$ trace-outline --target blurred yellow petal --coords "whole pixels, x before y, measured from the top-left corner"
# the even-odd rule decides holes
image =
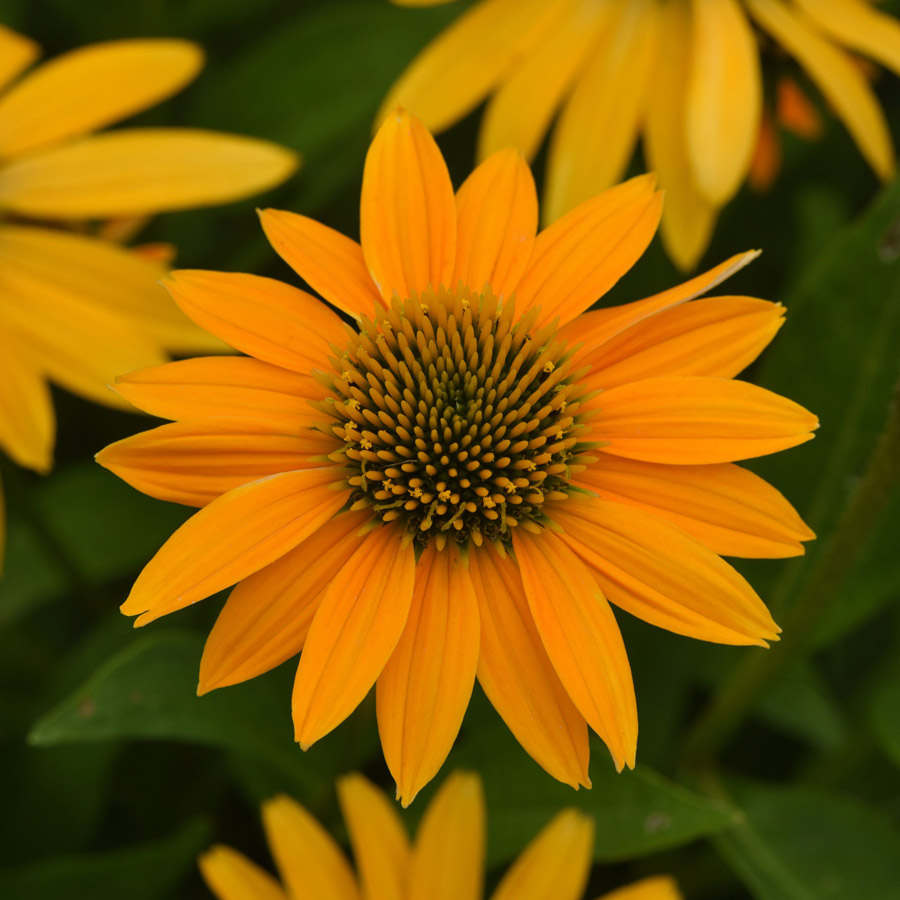
[[[316,819],[296,801],[282,794],[264,803],[262,813],[268,843],[291,900],[359,900],[359,894],[353,873],[347,860],[337,843]]]
[[[667,876],[654,876],[604,894],[599,900],[685,900],[674,879]]]
[[[0,448],[19,464],[44,474],[52,467],[52,455],[55,432],[55,418],[49,389],[43,377],[25,357],[13,346],[5,346],[0,357]]]
[[[117,130],[24,157],[0,169],[0,205],[11,211],[40,218],[85,219],[158,212],[214,205],[248,197],[283,182],[298,165],[295,155],[282,147],[256,139],[199,130],[154,128]]]
[[[531,52],[541,39],[545,28],[558,14],[554,4],[542,0],[483,0],[466,11],[416,57],[389,91],[376,117],[377,125],[398,105],[411,110],[431,132],[438,132],[453,124],[476,106],[517,62]]]
[[[11,30],[4,25],[0,23],[0,90],[6,85],[17,75],[35,60],[40,53],[40,47],[30,39]]]
[[[886,180],[892,176],[895,169],[894,149],[887,123],[876,96],[859,68],[846,54],[823,37],[802,19],[802,14],[794,14],[785,4],[770,0],[746,0],[749,9],[759,24],[800,63],[828,100],[853,137],[869,164],[879,177]]]
[[[0,99],[0,156],[8,159],[83,135],[152,106],[176,92],[195,77],[203,62],[203,53],[198,46],[187,41],[136,39],[89,45],[59,56],[37,68]]]
[[[695,185],[687,153],[686,118],[686,100],[690,61],[690,42],[691,26],[689,0],[671,0],[661,9],[659,28],[664,38],[659,41],[657,65],[650,94],[644,131],[644,145],[648,168],[656,172],[665,195],[660,233],[668,254],[681,270],[693,269],[708,245],[716,219],[716,209],[700,193]]]
[[[490,900],[581,900],[588,877],[593,853],[594,833],[594,822],[592,818],[574,809],[559,812],[529,844],[505,874]]]
[[[479,131],[478,148],[479,159],[486,159],[491,153],[514,146],[529,160],[534,157],[553,117],[596,43],[600,26],[606,19],[608,8],[591,0],[556,0],[562,14],[547,26],[539,43],[519,61],[489,99]]]
[[[757,43],[750,25],[738,0],[692,0],[693,24],[690,47],[691,68],[686,101],[687,152],[693,171],[693,179],[701,193],[710,204],[723,205],[736,193],[749,168],[760,122],[762,106],[762,83]]]
[[[591,198],[619,180],[631,157],[645,110],[657,55],[657,6],[655,0],[610,0],[610,13],[596,46],[591,49],[591,61],[577,79],[571,95],[565,104],[552,136],[548,158],[543,221],[553,222],[580,203]]]
[[[273,877],[242,855],[228,847],[219,845],[212,848],[199,858],[199,868],[207,885],[219,900],[288,900],[287,896]]]
[[[361,885],[363,900],[405,900],[408,875],[411,863],[411,850],[407,834],[394,806],[382,792],[361,775],[352,774],[341,778],[337,782],[338,795],[344,819],[349,833]]]
[[[862,0],[794,0],[795,4],[823,31],[836,41],[853,50],[871,57],[900,75],[900,24],[894,16],[880,11]]]
[[[426,809],[416,836],[407,900],[481,900],[486,838],[486,813],[481,781],[477,775],[457,772],[447,778]]]

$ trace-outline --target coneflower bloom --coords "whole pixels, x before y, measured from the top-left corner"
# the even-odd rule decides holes
[[[743,578],[717,555],[792,556],[812,535],[780,493],[734,463],[808,441],[817,419],[795,403],[733,377],[752,361],[781,326],[782,306],[742,296],[691,301],[755,257],[747,252],[678,287],[626,306],[584,312],[638,260],[657,229],[662,199],[648,175],[592,198],[537,235],[537,196],[529,167],[515,150],[498,151],[475,170],[455,195],[436,142],[420,122],[400,109],[386,119],[367,155],[361,199],[361,244],[303,216],[267,209],[262,224],[273,246],[324,299],[356,320],[352,327],[311,295],[273,279],[200,270],[174,272],[168,288],[190,318],[251,358],[194,359],[134,373],[118,380],[120,394],[147,412],[177,421],[107,447],[99,462],[151,496],[202,507],[161,549],[139,577],[122,609],[142,625],[237,583],[209,636],[200,669],[200,693],[257,676],[301,651],[292,701],[296,740],[306,749],[343,721],[377,681],[376,709],[384,753],[404,804],[438,771],[458,732],[476,678],[520,742],[549,773],[573,786],[589,784],[587,724],[606,741],[617,767],[634,764],[637,734],[635,698],[625,649],[609,602],[676,633],[724,643],[764,645],[779,633],[765,606]]]
[[[549,147],[544,213],[548,222],[622,178],[640,133],[648,168],[657,172],[668,199],[660,232],[670,256],[681,268],[693,268],[707,247],[719,209],[733,197],[748,173],[761,124],[763,86],[758,46],[771,40],[794,58],[842,120],[877,176],[889,180],[894,170],[894,152],[887,122],[873,90],[849,51],[860,53],[900,74],[900,23],[863,0],[500,0],[480,0],[416,57],[388,94],[380,116],[399,103],[421,117],[432,131],[444,130],[489,97],[480,130],[478,153],[482,160],[498,149],[513,144],[531,158],[558,113]],[[432,5],[447,0],[416,0],[415,5]]]
[[[220,203],[250,195],[286,179],[297,163],[293,153],[269,143],[236,136],[179,128],[120,129],[98,136],[92,132],[164,100],[194,78],[203,62],[201,50],[182,40],[128,40],[88,46],[63,55],[18,78],[38,55],[38,45],[0,25],[0,448],[21,465],[43,473],[51,467],[55,422],[47,379],[96,402],[127,407],[106,386],[120,372],[166,361],[168,352],[208,352],[221,345],[183,316],[156,282],[166,273],[162,266],[91,233],[88,224],[97,219],[140,216],[164,211]]]
[[[399,814],[382,792],[360,775],[349,775],[338,781],[338,795],[356,866],[356,874],[340,846],[308,811],[288,796],[278,796],[262,805],[262,821],[281,882],[237,851],[222,845],[215,846],[200,858],[200,870],[208,886],[219,900],[286,900],[304,898],[320,900],[401,900],[480,900],[483,894],[486,823],[485,804],[479,777],[466,773],[455,773],[446,780],[426,809],[412,844]],[[504,875],[491,896],[492,900],[581,900],[588,880],[594,844],[594,820],[573,808],[560,812],[538,833]],[[598,900],[683,900],[673,878],[658,875],[615,890]]]

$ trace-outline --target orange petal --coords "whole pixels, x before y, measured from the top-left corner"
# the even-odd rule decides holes
[[[114,388],[119,395],[139,409],[158,417],[177,420],[213,417],[233,417],[261,421],[284,434],[296,434],[322,420],[323,416],[308,405],[307,398],[321,397],[321,390],[312,378],[255,359],[242,357],[209,357],[184,360],[138,370],[118,377]]]
[[[449,285],[454,288],[460,282],[479,293],[488,283],[497,297],[508,297],[513,293],[529,261],[537,229],[538,205],[536,190],[530,170],[521,155],[512,149],[500,150],[478,166],[461,187],[456,198],[458,237],[456,263]]]
[[[45,474],[52,467],[52,456],[55,433],[55,417],[50,392],[44,378],[13,344],[3,348],[3,358],[0,364],[0,447],[18,464]]]
[[[199,511],[174,533],[142,571],[121,609],[127,615],[140,615],[135,624],[141,626],[162,616],[192,604],[232,585],[284,555],[329,520],[346,502],[350,490],[335,487],[341,471],[333,466],[274,475],[229,491]]]
[[[294,687],[292,705],[296,739],[304,750],[335,728],[355,709],[375,682],[400,639],[410,609],[415,579],[415,554],[412,545],[402,545],[402,531],[378,524],[366,537],[328,587],[315,614],[300,660]]]
[[[411,850],[404,826],[393,805],[382,792],[361,775],[352,774],[340,778],[337,783],[338,797],[351,842],[364,900],[405,900],[405,890],[411,864]]]
[[[200,857],[198,862],[201,873],[207,885],[219,900],[287,900],[287,896],[273,877],[241,854],[226,846],[216,845]]]
[[[585,404],[586,409],[599,409],[599,413],[591,423],[594,440],[604,441],[603,452],[635,459],[673,464],[702,464],[727,462],[765,455],[792,447],[811,439],[811,431],[818,427],[818,420],[801,406],[772,392],[745,382],[694,376],[668,376],[652,378],[610,389]]]
[[[4,87],[33,61],[40,53],[40,46],[28,38],[18,34],[0,23],[0,88]]]
[[[642,320],[609,340],[584,360],[594,367],[585,383],[593,388],[605,389],[659,375],[691,375],[729,378],[735,376],[755,360],[772,339],[783,323],[784,308],[779,304],[747,297],[703,298],[665,311]]]
[[[490,900],[581,900],[590,872],[594,843],[594,818],[574,809],[567,809],[557,814],[528,845],[511,867],[506,872]]]
[[[316,369],[330,369],[328,359],[332,352],[329,344],[346,344],[346,333],[339,318],[313,296],[276,280],[247,274],[192,270],[176,270],[164,283],[182,310],[195,322],[239,350],[266,362],[304,374]]]
[[[675,633],[717,643],[766,645],[767,640],[776,640],[779,630],[762,601],[736,570],[677,526],[634,507],[599,499],[588,499],[564,504],[551,513],[554,519],[565,531],[561,539],[585,561],[610,601],[636,616]]]
[[[359,900],[359,893],[354,875],[346,858],[340,848],[325,828],[304,808],[291,798],[281,795],[267,801],[263,806],[262,815],[267,841],[291,900]]]
[[[199,694],[248,680],[271,669],[300,652],[324,591],[358,546],[358,532],[371,518],[370,514],[348,512],[336,515],[291,551],[237,584],[222,608],[206,642],[200,666]]]
[[[228,491],[263,477],[289,471],[322,466],[324,458],[338,447],[335,438],[309,429],[300,435],[286,435],[275,432],[251,419],[222,419],[210,418],[200,421],[169,423],[111,444],[96,455],[97,461],[139,491],[161,500],[202,507]]]
[[[684,896],[679,889],[675,880],[668,876],[653,876],[604,894],[597,900],[684,900]]]
[[[537,536],[519,529],[513,532],[513,543],[530,609],[550,660],[573,702],[595,732],[604,740],[618,769],[634,766],[637,740],[637,712],[631,673],[623,641],[613,614],[598,585],[585,565],[557,535],[545,529]]]
[[[400,108],[388,115],[371,144],[365,162],[361,200],[361,241],[366,263],[373,280],[385,299],[390,299],[395,292],[403,299],[441,285],[450,286],[456,251],[456,217],[453,190],[446,164],[433,138],[418,119]]]
[[[762,108],[762,83],[757,42],[739,0],[704,0],[692,3],[691,69],[686,102],[687,149],[696,185],[708,201],[715,205],[724,204],[736,193],[749,168],[759,128]]]
[[[0,102],[0,155],[8,159],[88,133],[155,105],[178,91],[195,77],[203,63],[203,52],[197,45],[184,40],[134,39],[92,44],[66,53],[40,66],[7,92]]]
[[[798,136],[808,140],[818,140],[823,136],[824,126],[821,114],[801,87],[791,78],[785,75],[779,78],[776,87],[776,110],[775,114],[780,125]],[[895,28],[900,32],[900,24],[891,20]]]
[[[754,473],[730,463],[696,466],[669,466],[600,454],[598,460],[574,477],[574,483],[595,493],[603,499],[631,505],[671,522],[720,555],[750,558],[779,558],[796,556],[804,552],[802,542],[815,537],[788,501],[773,487]]]
[[[759,193],[765,193],[770,190],[777,178],[781,168],[781,144],[779,135],[771,115],[764,113],[761,123],[748,175],[748,183],[753,190]]]
[[[575,347],[574,361],[580,361],[614,336],[644,319],[661,311],[684,303],[709,291],[747,265],[760,255],[760,251],[748,251],[732,257],[710,270],[675,287],[648,298],[627,304],[591,311],[563,326],[560,330],[559,335]]]
[[[408,900],[481,900],[486,840],[485,805],[480,779],[474,774],[457,772],[448,777],[426,809],[417,833],[409,882]]]
[[[529,265],[516,291],[517,311],[520,315],[533,306],[540,306],[539,322],[546,323],[558,316],[562,324],[576,317],[607,292],[643,253],[655,233],[661,211],[662,195],[654,190],[654,176],[640,176],[615,187],[580,205],[538,235]]]
[[[458,734],[474,685],[479,649],[479,615],[473,582],[453,545],[437,551],[432,544],[421,556],[416,570],[415,591],[403,635],[378,679],[376,694],[379,732],[386,761],[396,782],[398,798],[405,808],[440,769]]]
[[[552,776],[576,789],[580,785],[591,787],[588,773],[589,749],[586,723],[568,696],[547,655],[528,606],[517,565],[513,560],[484,549],[469,554],[469,565],[479,604],[481,628],[481,648],[478,665],[478,679],[486,695],[525,750]]]
[[[360,245],[342,234],[308,217],[274,209],[265,209],[260,212],[262,226],[271,245],[295,272],[330,303],[355,318],[365,316],[372,318],[377,308],[383,308],[384,304],[368,272]]]

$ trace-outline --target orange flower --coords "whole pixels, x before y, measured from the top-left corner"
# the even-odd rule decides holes
[[[473,774],[455,773],[445,782],[426,809],[412,847],[400,817],[382,793],[361,775],[350,775],[338,781],[338,794],[358,871],[356,876],[341,848],[308,811],[287,796],[277,796],[263,805],[262,816],[267,839],[284,886],[240,853],[224,845],[215,846],[200,858],[200,869],[207,884],[219,900],[284,900],[309,897],[318,900],[402,900],[479,900],[483,894],[486,813],[480,780]],[[580,900],[587,882],[592,858],[594,825],[592,819],[573,808],[561,811],[543,828],[504,875],[491,897],[495,900]],[[665,875],[647,878],[604,895],[600,900],[683,900],[675,882]]]
[[[178,421],[107,447],[97,459],[135,487],[158,498],[204,507],[171,538],[140,575],[122,609],[142,625],[237,583],[208,640],[200,671],[200,693],[258,675],[302,651],[292,700],[296,738],[305,749],[342,723],[377,681],[377,714],[384,753],[405,805],[436,774],[456,737],[476,678],[520,742],[549,773],[573,786],[589,784],[587,724],[604,739],[618,768],[634,763],[638,723],[629,664],[609,602],[676,633],[724,643],[765,645],[779,630],[745,579],[716,555],[793,556],[812,535],[781,494],[734,462],[806,442],[818,421],[797,404],[734,378],[765,347],[781,325],[781,306],[743,296],[691,301],[757,256],[743,253],[679,287],[625,306],[584,312],[638,260],[658,228],[662,199],[649,176],[638,177],[588,201],[537,235],[537,199],[531,172],[517,151],[499,151],[477,168],[455,195],[436,142],[418,120],[399,110],[386,120],[369,149],[361,193],[361,245],[306,217],[269,209],[261,217],[272,245],[323,298],[357,320],[353,329],[308,293],[270,279],[218,272],[176,271],[168,287],[193,320],[252,358],[193,359],[121,377],[120,394],[150,413]]]

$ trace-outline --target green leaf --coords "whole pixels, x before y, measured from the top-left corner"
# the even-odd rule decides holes
[[[204,822],[194,821],[181,828],[176,834],[164,840],[116,851],[78,856],[54,857],[12,869],[0,870],[0,895],[6,900],[108,900],[123,898],[130,900],[163,900],[172,896],[172,891],[209,841],[209,829]]]
[[[900,834],[889,817],[854,800],[825,791],[796,787],[743,784],[735,788],[734,795],[744,813],[745,821],[729,831],[716,836],[713,841],[725,859],[758,900],[894,900],[900,880]]]
[[[881,676],[872,688],[868,710],[868,717],[874,736],[886,754],[896,765],[900,766],[900,665],[893,663]]]
[[[489,837],[488,862],[493,864],[513,858],[550,818],[566,807],[576,807],[590,813],[596,820],[595,860],[608,861],[629,859],[676,847],[715,833],[733,824],[734,811],[674,783],[645,766],[617,774],[605,748],[597,740],[592,744],[591,790],[574,791],[543,772],[517,744],[502,723],[482,726],[452,755],[451,767],[474,769],[482,775],[487,800]]]

